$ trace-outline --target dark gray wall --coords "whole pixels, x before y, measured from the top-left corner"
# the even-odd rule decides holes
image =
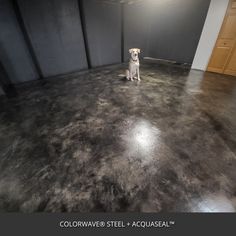
[[[85,46],[80,17],[80,10],[82,10],[86,27],[84,28],[87,41],[89,56],[92,66],[94,67],[121,62],[121,58],[122,42],[121,44],[122,28],[121,5],[114,1],[92,0],[81,0],[83,8],[79,10],[78,0],[17,0],[26,30],[31,42],[38,62],[45,77],[68,73],[88,68]],[[125,60],[129,57],[128,48],[135,47],[141,48],[141,56],[146,56],[183,62],[191,63],[193,59],[201,33],[208,8],[210,0],[145,0],[139,3],[127,4],[124,5],[124,50]],[[37,79],[39,76],[36,71],[28,46],[24,40],[22,31],[16,18],[16,14],[10,0],[0,0],[0,59],[12,83],[17,83]]]
[[[127,56],[127,48],[137,46],[141,48],[144,52],[144,56],[177,61],[180,62],[192,63],[207,13],[210,1],[211,0],[167,0],[163,1],[159,0],[148,0],[144,3],[138,4],[126,5],[125,13],[125,52]]]
[[[17,83],[37,79],[38,77],[35,67],[33,63],[18,23],[10,0],[0,0],[0,58],[2,63],[8,74],[12,82],[13,83]]]
[[[130,48],[140,48],[141,50],[141,55],[142,57],[147,56],[149,56],[149,46],[151,21],[151,17],[149,15],[151,10],[151,6],[149,3],[148,5],[146,1],[144,1],[137,4],[125,4],[124,9],[124,57],[126,61],[130,56],[128,52]]]
[[[84,45],[84,41],[82,33],[78,4],[78,0],[18,0],[20,10],[35,52],[36,56],[38,59],[42,72],[45,77],[72,72],[87,68],[87,62]]]
[[[4,93],[0,85],[0,96],[3,95],[4,95]]]
[[[84,11],[85,17],[86,33],[88,41],[90,59],[93,67],[117,63],[121,63],[121,5],[112,3],[95,0],[83,0]]]
[[[7,90],[12,83],[4,66],[2,62],[0,60],[0,87],[2,90],[2,92]]]

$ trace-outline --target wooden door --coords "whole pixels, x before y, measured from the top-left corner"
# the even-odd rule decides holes
[[[235,47],[230,58],[229,62],[226,67],[224,73],[227,74],[236,76],[236,47]]]
[[[236,0],[230,0],[229,4],[223,24],[218,38],[214,49],[207,69],[209,71],[226,74],[235,75],[236,75]]]

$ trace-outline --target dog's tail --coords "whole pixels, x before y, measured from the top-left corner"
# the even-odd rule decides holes
[[[130,75],[129,70],[126,70],[126,79],[129,80]]]
[[[118,77],[122,77],[127,79],[128,81],[129,79],[129,70],[127,70],[126,69],[125,74],[119,74]]]

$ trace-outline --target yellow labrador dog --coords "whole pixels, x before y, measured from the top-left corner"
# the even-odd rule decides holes
[[[140,53],[140,49],[136,48],[131,48],[133,49],[129,49],[129,54],[130,52],[131,56],[129,63],[129,70],[126,70],[126,76],[127,80],[129,80],[133,81],[134,79],[138,79],[136,80],[140,81],[140,73],[139,68],[140,64],[139,63],[139,59],[138,54]]]

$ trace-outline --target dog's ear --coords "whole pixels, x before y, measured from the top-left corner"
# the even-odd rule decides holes
[[[132,53],[133,49],[134,48],[130,49],[129,48],[129,53]]]
[[[137,49],[138,53],[140,53],[142,51],[139,49]]]

